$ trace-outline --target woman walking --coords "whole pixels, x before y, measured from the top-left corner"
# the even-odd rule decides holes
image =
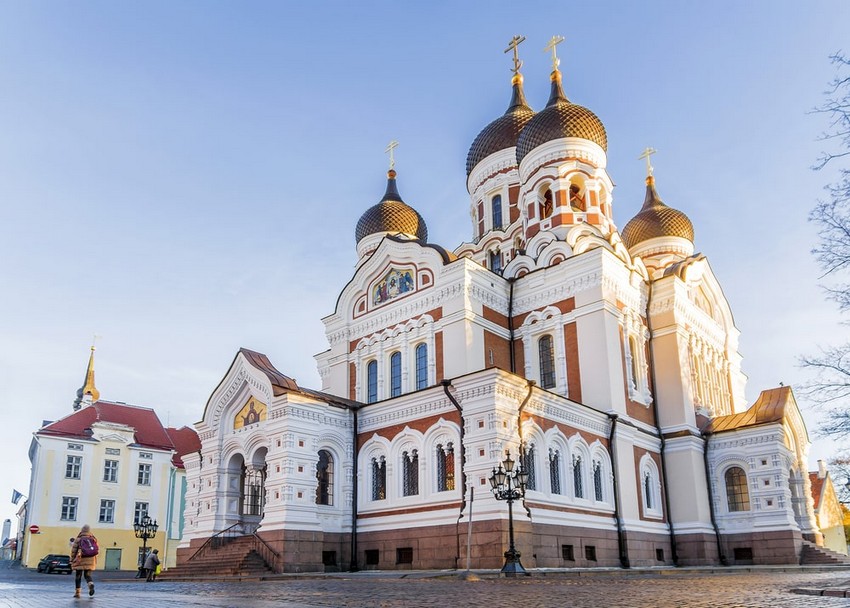
[[[91,532],[90,527],[87,523],[82,528],[72,544],[70,557],[72,567],[75,571],[75,592],[74,597],[78,599],[81,595],[81,580],[83,576],[87,582],[89,595],[93,596],[95,591],[93,582],[91,576],[91,571],[96,568],[98,548],[97,540]]]

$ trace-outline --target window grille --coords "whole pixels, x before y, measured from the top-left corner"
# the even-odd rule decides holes
[[[550,478],[551,492],[554,494],[562,494],[561,481],[561,473],[560,469],[561,465],[561,459],[560,452],[557,450],[550,449],[549,453],[550,469]]]
[[[382,456],[378,459],[374,458],[372,460],[372,500],[384,500],[386,497],[386,464],[384,456]]]
[[[418,485],[419,476],[418,475],[419,470],[418,463],[418,451],[414,449],[410,452],[405,451],[402,455],[403,467],[403,496],[409,496],[418,495],[419,492]]]
[[[260,516],[263,514],[265,501],[265,484],[266,470],[264,466],[262,469],[253,468],[248,470],[243,464],[242,479],[242,504],[241,515],[247,515]]]
[[[427,349],[426,344],[419,344],[416,348],[415,352],[416,356],[416,390],[427,388],[428,384]]]
[[[593,476],[595,500],[599,502],[603,501],[602,470],[601,462],[595,461],[593,464]]]
[[[332,456],[327,450],[319,450],[319,457],[316,472],[317,481],[316,504],[324,505],[333,506],[333,472],[334,464]]]
[[[500,195],[496,195],[491,199],[492,211],[493,225],[493,229],[502,229],[502,199]]]
[[[553,338],[549,335],[545,335],[540,338],[538,342],[540,381],[542,388],[554,388],[556,384],[555,375]]]
[[[454,454],[453,445],[450,441],[445,447],[442,445],[437,445],[436,451],[437,459],[437,479],[438,491],[447,491],[455,489]]]
[[[401,361],[401,352],[393,352],[390,358],[391,397],[396,397],[402,394]]]
[[[367,402],[372,403],[377,401],[377,362],[373,360],[368,363],[367,368]]]
[[[583,478],[582,461],[581,456],[574,456],[573,461],[573,478],[575,494],[575,498],[584,498]]]
[[[739,467],[730,467],[725,474],[725,480],[728,508],[730,512],[745,511],[750,511],[750,505],[746,473]]]
[[[536,470],[534,464],[534,454],[535,448],[534,444],[531,444],[521,451],[520,460],[521,465],[528,474],[526,488],[532,490],[537,490],[536,479]]]

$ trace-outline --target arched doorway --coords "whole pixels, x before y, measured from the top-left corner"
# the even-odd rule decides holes
[[[240,472],[240,490],[239,515],[246,533],[252,533],[258,528],[263,518],[266,501],[266,490],[265,485],[267,474],[266,456],[267,448],[260,448],[252,456],[250,462],[243,463]]]

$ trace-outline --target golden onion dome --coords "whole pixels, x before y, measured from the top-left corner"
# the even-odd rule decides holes
[[[517,72],[511,81],[513,90],[510,105],[504,114],[487,125],[478,135],[473,142],[468,153],[466,165],[467,176],[471,173],[477,164],[488,156],[497,152],[515,147],[521,131],[526,124],[534,117],[535,113],[526,101],[523,89],[523,76]]]
[[[551,92],[546,107],[528,121],[518,139],[516,146],[517,163],[519,164],[525,156],[538,146],[557,139],[572,137],[584,139],[594,142],[607,152],[607,134],[601,120],[590,110],[582,106],[571,103],[564,93],[561,84],[561,72],[556,70],[551,75]]]
[[[665,204],[656,192],[654,177],[650,175],[646,179],[646,198],[641,209],[625,226],[621,232],[621,237],[626,247],[630,249],[640,243],[656,237],[679,237],[694,242],[694,231],[692,223],[686,214]]]
[[[387,188],[382,200],[365,211],[357,223],[355,233],[356,241],[360,242],[364,237],[374,234],[381,233],[405,234],[413,236],[423,242],[427,242],[427,228],[424,220],[420,214],[402,200],[396,186],[396,172],[392,168],[387,173],[388,179]]]

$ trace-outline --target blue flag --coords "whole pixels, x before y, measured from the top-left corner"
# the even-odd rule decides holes
[[[13,489],[11,501],[13,504],[17,505],[19,501],[23,496],[23,494],[14,489]]]

